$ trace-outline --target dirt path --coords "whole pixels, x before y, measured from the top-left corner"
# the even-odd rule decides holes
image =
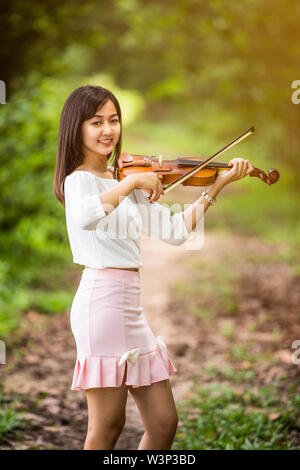
[[[228,363],[228,348],[232,342],[255,340],[258,354],[271,347],[273,358],[256,367],[257,383],[268,383],[283,372],[289,373],[292,381],[300,377],[300,367],[292,364],[290,347],[293,340],[300,339],[300,330],[298,318],[300,298],[300,278],[293,277],[289,268],[283,263],[253,264],[248,260],[259,251],[261,255],[270,256],[272,248],[253,238],[235,237],[230,240],[231,249],[239,256],[243,253],[238,269],[240,276],[239,316],[233,319],[234,336],[228,339],[217,332],[228,319],[221,310],[214,320],[212,327],[208,328],[198,319],[187,313],[184,305],[177,301],[171,288],[177,280],[191,279],[191,269],[187,266],[190,259],[200,257],[204,263],[219,260],[221,264],[227,263],[228,243],[222,243],[222,235],[205,234],[205,249],[200,251],[187,251],[185,245],[174,246],[155,240],[142,240],[142,255],[143,265],[141,269],[142,297],[141,301],[145,315],[155,335],[161,335],[167,345],[169,354],[178,372],[169,378],[176,402],[189,395],[189,387],[193,384],[192,376],[197,374],[202,383],[210,380],[203,372],[204,365],[212,360],[221,367]],[[84,392],[73,392],[70,388],[75,360],[75,344],[69,328],[69,313],[50,317],[30,311],[23,320],[24,342],[15,355],[13,351],[8,354],[6,369],[1,368],[3,390],[9,402],[14,395],[18,399],[17,408],[27,411],[26,417],[32,423],[21,430],[21,439],[7,438],[1,446],[2,449],[82,449],[86,432],[87,412]],[[125,427],[116,445],[116,449],[136,449],[143,433],[143,425],[134,401],[129,392],[126,410],[127,419]],[[254,321],[258,323],[258,331],[253,332],[249,326]],[[276,335],[270,335],[274,326],[280,332]],[[241,367],[250,367],[245,360]],[[271,314],[272,318],[266,319]]]
[[[87,412],[84,392],[75,392],[70,390],[74,364],[75,344],[69,328],[69,313],[49,317],[33,312],[28,312],[23,321],[24,340],[16,357],[12,352],[8,354],[6,367],[2,371],[2,383],[4,394],[11,397],[22,393],[28,412],[23,416],[31,420],[31,425],[23,430],[20,443],[8,438],[1,449],[27,449],[33,447],[43,449],[81,449],[86,434]],[[170,378],[174,394],[175,400],[181,399],[188,384],[187,377],[188,371],[192,366],[189,361],[188,350],[192,350],[192,342],[193,320],[187,317],[181,326],[180,342],[178,339],[178,324],[172,318],[172,311],[167,311],[172,293],[172,283],[183,277],[186,269],[183,262],[187,252],[183,246],[172,246],[157,240],[142,240],[143,267],[141,269],[142,296],[141,301],[146,316],[155,335],[161,335],[168,347],[169,353],[178,371]],[[115,449],[136,449],[144,431],[142,422],[133,398],[129,392],[126,410],[127,422]],[[24,401],[19,399],[19,409],[24,410]]]

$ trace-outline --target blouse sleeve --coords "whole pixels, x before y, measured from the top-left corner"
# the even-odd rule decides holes
[[[101,192],[94,177],[86,172],[75,172],[66,177],[64,183],[65,203],[65,207],[74,223],[76,223],[81,229],[93,231],[96,230],[96,227],[101,219],[106,216],[103,206],[99,197]]]
[[[141,230],[143,234],[150,237],[157,238],[169,244],[176,245],[182,245],[189,235],[184,221],[182,212],[176,213],[172,215],[170,209],[157,202],[151,204],[147,198],[148,194],[146,191],[134,189],[134,191],[138,205],[140,216],[141,216],[142,226]]]

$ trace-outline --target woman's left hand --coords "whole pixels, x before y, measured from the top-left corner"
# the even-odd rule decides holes
[[[232,166],[232,169],[224,171],[218,175],[216,180],[224,186],[230,183],[238,180],[242,178],[251,173],[254,169],[253,165],[247,160],[240,158],[234,158],[228,162],[228,165]]]

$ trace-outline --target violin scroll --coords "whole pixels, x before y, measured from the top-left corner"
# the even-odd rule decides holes
[[[254,177],[258,177],[269,185],[271,185],[275,183],[279,180],[279,173],[277,169],[272,168],[268,170],[268,174],[265,173],[265,171],[257,168],[253,169],[255,170],[248,176]]]

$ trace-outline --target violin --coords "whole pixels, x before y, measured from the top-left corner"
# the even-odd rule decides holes
[[[142,172],[154,172],[163,177],[161,180],[165,193],[181,184],[185,186],[208,186],[213,184],[218,175],[219,170],[230,169],[233,167],[225,163],[210,163],[210,161],[231,148],[254,131],[254,127],[250,128],[220,150],[205,160],[199,158],[178,158],[175,160],[163,160],[161,155],[155,156],[150,156],[129,154],[125,152],[121,153],[118,161],[117,178],[119,181],[133,173]],[[266,172],[258,168],[254,168],[253,172],[248,176],[257,177],[269,185],[276,183],[279,178],[279,171],[273,168]]]

